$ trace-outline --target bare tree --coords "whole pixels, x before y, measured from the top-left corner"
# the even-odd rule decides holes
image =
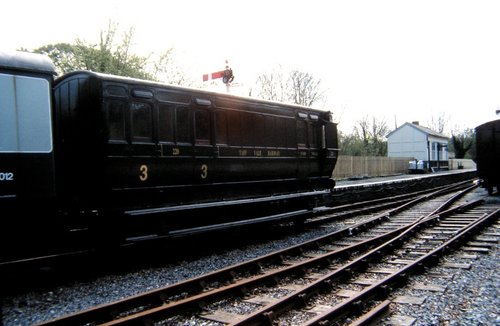
[[[389,133],[389,129],[385,120],[380,120],[375,117],[364,116],[362,119],[358,120],[357,124],[354,128],[354,132],[356,136],[363,144],[364,150],[362,155],[366,155],[385,156],[387,153],[387,144],[384,138]]]
[[[283,102],[287,102],[287,96],[288,92],[286,80],[283,74],[283,71],[281,67],[278,68],[269,73],[259,75],[256,82],[257,86],[257,96],[264,99],[274,101]]]
[[[153,63],[151,69],[152,73],[156,78],[159,81],[175,85],[192,86],[196,83],[193,79],[187,77],[188,75],[186,72],[184,67],[179,64],[179,60],[176,59],[177,55],[177,52],[174,47],[170,47],[170,48],[160,54],[157,60],[152,60]]]
[[[357,121],[357,125],[354,127],[354,131],[358,138],[360,138],[363,142],[364,146],[367,147],[369,143],[370,137],[369,133],[370,127],[369,119],[368,116],[364,116],[362,119]]]
[[[298,71],[299,70],[292,70],[289,76],[289,80],[291,85],[291,91],[289,95],[291,98],[289,99],[292,103],[307,106],[311,106],[320,100],[324,97],[320,87],[321,81],[314,78],[311,74]]]
[[[325,99],[324,92],[321,88],[321,81],[315,78],[311,74],[292,69],[288,74],[284,70],[281,66],[273,71],[259,75],[256,82],[256,92],[258,97],[269,100],[290,103],[307,106],[311,106]]]
[[[446,126],[446,124],[449,120],[449,116],[447,116],[444,112],[440,112],[437,117],[433,116],[432,115],[430,121],[428,121],[427,126],[431,129],[440,133],[443,134]]]

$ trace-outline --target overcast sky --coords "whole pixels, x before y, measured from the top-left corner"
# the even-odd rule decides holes
[[[239,1],[197,0],[168,1],[90,0],[81,2],[46,0],[15,0],[1,3],[0,48],[11,50],[22,47],[30,49],[55,42],[72,42],[79,38],[91,43],[99,43],[99,32],[106,29],[110,20],[118,23],[120,32],[135,27],[134,48],[140,54],[159,53],[173,46],[190,68],[192,79],[201,79],[202,74],[222,69],[227,58],[235,74],[235,81],[242,86],[232,91],[236,93],[252,86],[258,74],[271,70],[278,65],[310,73],[320,81],[327,95],[326,109],[333,111],[343,131],[350,132],[353,124],[365,115],[385,120],[390,129],[405,122],[418,121],[424,125],[443,114],[448,120],[447,127],[463,130],[496,118],[495,110],[500,109],[500,1],[421,0],[417,1],[390,1],[368,0],[364,1],[268,0]]]

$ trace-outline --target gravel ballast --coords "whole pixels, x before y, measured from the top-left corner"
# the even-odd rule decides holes
[[[107,303],[204,274],[220,268],[241,262],[324,234],[334,230],[325,228],[303,234],[243,248],[225,251],[191,260],[187,260],[164,266],[139,270],[126,274],[104,276],[88,281],[61,285],[47,290],[30,292],[1,298],[3,325],[32,325],[101,304]],[[447,287],[445,293],[425,293],[427,298],[422,306],[399,305],[393,308],[400,314],[417,318],[416,325],[500,325],[500,318],[498,314],[500,282],[499,268],[500,259],[498,241],[487,254],[477,254],[478,258],[470,261],[472,268],[440,271],[438,266],[434,268],[433,274],[453,274],[453,279],[434,277],[430,280],[423,274],[418,282],[423,283],[443,284]],[[475,196],[485,196],[485,189],[476,189]],[[499,234],[498,224],[488,229]],[[489,197],[491,201],[500,202],[500,197]],[[455,255],[464,254],[457,253],[445,259],[453,260]],[[398,290],[398,295],[402,295],[406,288]]]

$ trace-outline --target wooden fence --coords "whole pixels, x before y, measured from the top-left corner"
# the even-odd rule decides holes
[[[365,177],[384,176],[404,173],[408,172],[409,161],[414,158],[371,157],[357,156],[343,156],[339,156],[333,175],[333,179],[341,179],[353,177]]]
[[[333,175],[333,179],[342,179],[356,177],[370,177],[385,176],[404,173],[408,173],[409,161],[415,159],[410,157],[406,158],[404,157],[400,158],[353,156],[339,156]],[[448,167],[450,170],[461,169],[475,169],[476,165],[475,162],[469,159],[448,159]]]

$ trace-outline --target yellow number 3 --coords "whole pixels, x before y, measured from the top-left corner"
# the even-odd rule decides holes
[[[202,164],[204,165],[201,165],[201,173],[200,175],[202,179],[206,179],[208,175],[208,166],[206,164]]]
[[[139,171],[140,169],[141,174],[139,176],[140,181],[146,181],[148,178],[148,169],[147,165],[141,165]]]

